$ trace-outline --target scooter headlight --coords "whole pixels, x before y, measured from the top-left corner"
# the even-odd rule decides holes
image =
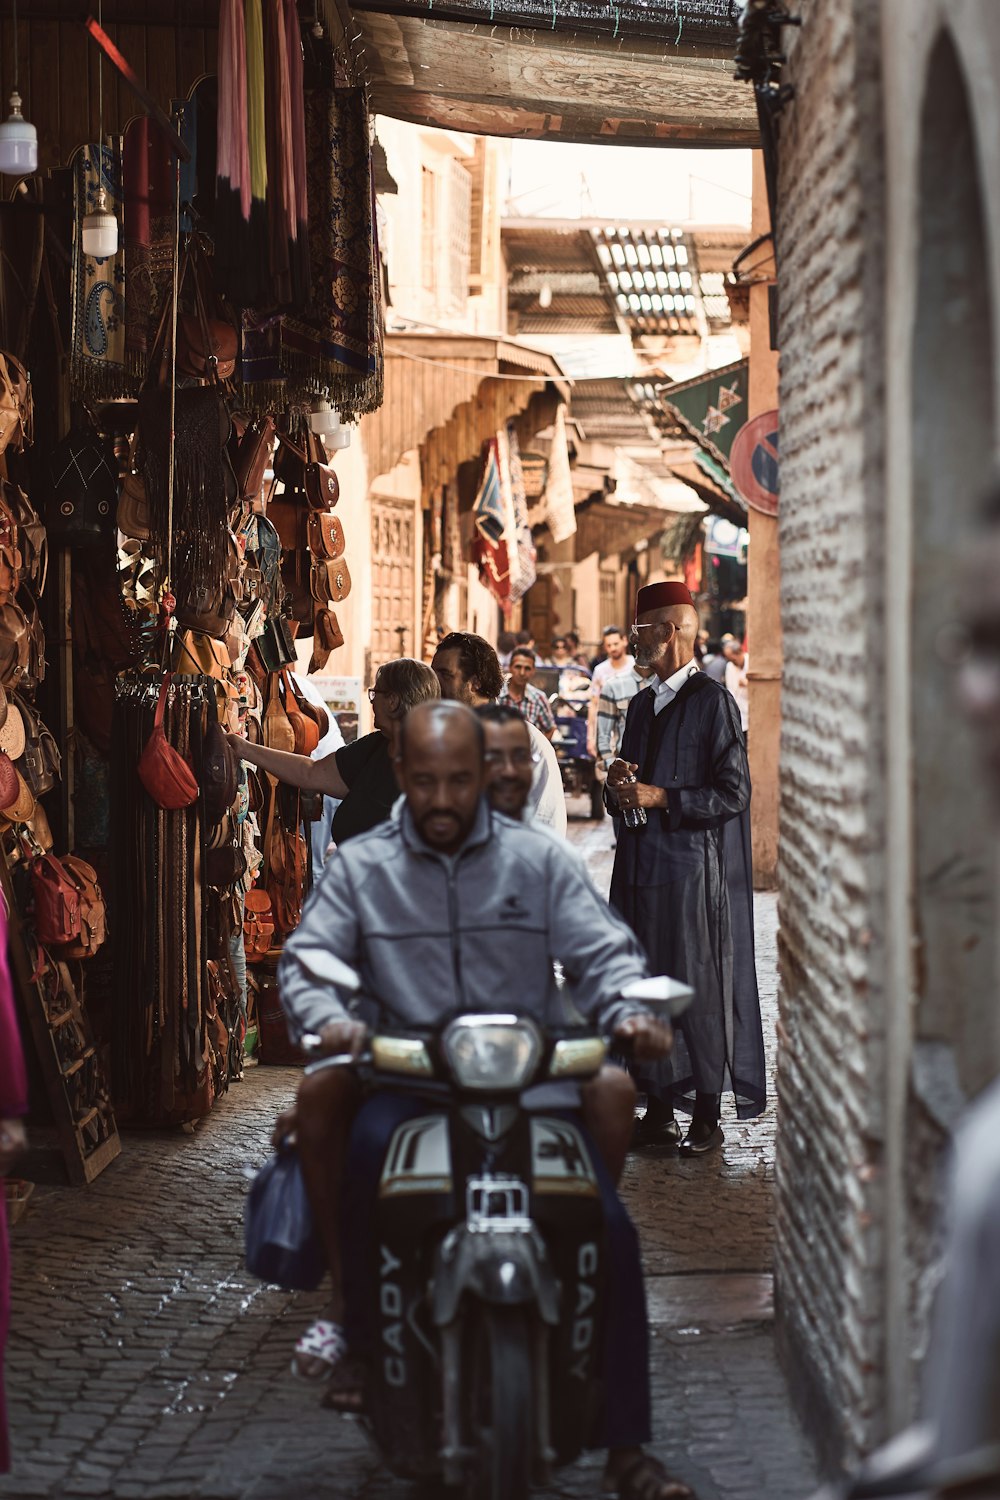
[[[509,1015],[459,1016],[448,1028],[443,1037],[444,1054],[456,1082],[462,1089],[503,1091],[520,1089],[527,1085],[537,1070],[542,1051],[541,1037],[536,1026],[530,1020]]]

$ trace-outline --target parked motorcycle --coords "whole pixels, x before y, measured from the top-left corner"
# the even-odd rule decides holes
[[[387,1148],[378,1188],[369,1322],[373,1333],[368,1361],[364,1418],[388,1466],[401,1477],[430,1483],[436,1496],[446,1487],[470,1500],[526,1500],[531,1485],[546,1483],[553,1467],[572,1462],[591,1438],[600,1397],[601,1323],[606,1274],[602,1207],[597,1177],[581,1129],[571,1119],[525,1110],[522,1096],[532,1085],[545,1080],[587,1081],[602,1067],[608,1048],[603,1037],[578,1029],[544,1033],[532,1020],[511,1015],[468,1014],[455,1017],[440,1030],[379,1031],[356,1067],[365,1086],[407,1093],[421,1106],[419,1114],[396,1127]],[[693,993],[672,980],[644,981],[636,996],[678,1014]],[[346,1065],[351,1060],[334,1057],[313,1066]]]

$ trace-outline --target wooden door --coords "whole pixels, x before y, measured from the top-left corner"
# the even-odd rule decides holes
[[[416,617],[416,511],[414,502],[374,497],[372,507],[372,575],[373,589],[372,614],[371,676],[385,663],[403,656],[419,655],[418,624]]]

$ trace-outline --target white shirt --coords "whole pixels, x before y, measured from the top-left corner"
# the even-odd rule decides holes
[[[658,679],[654,688],[654,714],[658,715],[676,696],[682,686],[689,678],[700,670],[696,661],[690,661],[666,679]]]
[[[567,814],[561,774],[555,751],[549,740],[533,725],[525,721],[530,735],[533,751],[539,752],[540,758],[534,769],[532,787],[528,800],[527,810],[536,823],[550,828],[553,832],[565,837],[567,830]]]
[[[600,696],[602,685],[609,677],[617,673],[630,672],[634,667],[636,659],[629,653],[620,665],[616,665],[608,657],[594,668],[591,681],[591,696],[597,700]]]
[[[749,707],[748,686],[749,656],[745,652],[743,666],[738,666],[732,661],[727,662],[724,677],[725,686],[734,698],[739,709],[742,729],[746,733],[748,726]]]

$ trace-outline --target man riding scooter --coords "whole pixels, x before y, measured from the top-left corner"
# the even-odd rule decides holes
[[[361,974],[361,1007],[397,1025],[432,1026],[459,1012],[515,1012],[545,1024],[555,1005],[552,960],[560,961],[578,1011],[639,1058],[662,1058],[671,1046],[670,1030],[622,992],[648,972],[633,936],[595,893],[578,865],[551,837],[493,813],[484,797],[483,727],[469,710],[458,704],[421,705],[405,719],[396,770],[406,800],[400,817],[356,840],[331,859],[285,952],[280,971],[283,1001],[292,1031],[319,1035],[322,1052],[361,1054],[368,1027],[343,1004]],[[609,1453],[606,1484],[628,1500],[680,1500],[691,1493],[641,1447],[650,1438],[646,1321],[637,1236],[609,1181],[602,1195],[611,1261],[610,1298],[605,1331],[605,1435]],[[340,1143],[325,1142],[329,1176],[341,1172],[349,1133],[352,1162],[375,1166],[367,1175],[353,1170],[348,1184],[343,1288],[348,1347],[332,1370],[333,1405],[350,1410],[360,1406],[363,1369],[352,1352],[351,1314],[363,1304],[369,1266],[358,1251],[381,1159],[400,1114],[400,1098],[388,1091],[375,1092],[359,1108],[355,1082],[346,1070],[330,1070],[340,1096],[335,1111],[326,1100],[326,1119],[340,1121]],[[579,1088],[569,1083],[544,1086],[568,1091],[567,1106],[580,1109]],[[620,1091],[623,1134],[631,1130],[631,1098]],[[300,1152],[310,1150],[300,1125]]]

